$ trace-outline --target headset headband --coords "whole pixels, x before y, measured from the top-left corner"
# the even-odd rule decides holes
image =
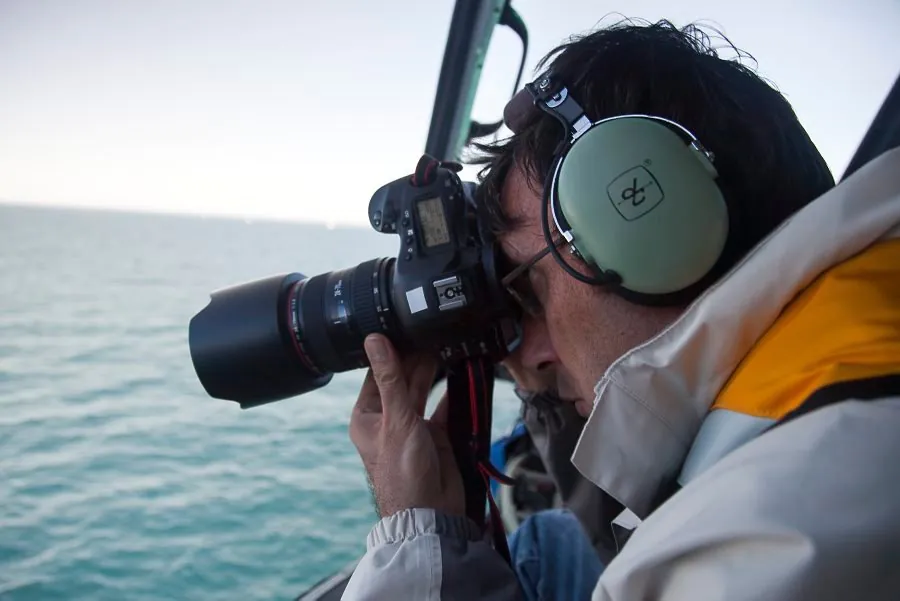
[[[568,144],[574,142],[593,125],[625,117],[641,117],[665,123],[683,135],[686,142],[696,150],[707,156],[710,161],[714,161],[714,154],[706,149],[692,132],[677,122],[663,117],[640,114],[617,115],[593,123],[582,108],[569,94],[568,89],[551,75],[547,74],[526,85],[506,105],[503,112],[504,123],[514,134],[519,133],[539,112],[545,112],[555,117],[563,126],[569,137]]]

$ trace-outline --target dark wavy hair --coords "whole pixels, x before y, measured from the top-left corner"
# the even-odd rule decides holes
[[[724,272],[793,213],[834,186],[834,180],[824,160],[783,95],[742,62],[753,57],[735,47],[716,31],[713,37],[695,23],[679,29],[667,20],[651,23],[628,20],[571,38],[541,58],[537,72],[551,70],[562,79],[592,120],[630,113],[649,114],[671,119],[690,129],[715,155],[720,184],[729,207],[731,234],[716,273]],[[513,164],[524,170],[533,189],[540,192],[563,134],[557,121],[539,110],[516,134],[494,143],[472,145],[468,163],[485,166],[480,170],[478,197],[486,204],[494,229],[500,234],[515,225],[500,209],[500,193],[506,176]],[[735,57],[722,59],[711,40],[720,38]]]

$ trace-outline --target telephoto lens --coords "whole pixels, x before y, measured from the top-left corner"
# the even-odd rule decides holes
[[[224,289],[212,294],[209,304],[191,320],[189,330],[190,352],[198,377],[210,397],[238,402],[243,409],[302,394],[326,386],[335,373],[368,366],[362,342],[372,332],[386,333],[400,347],[405,346],[391,316],[389,291],[391,270],[396,259],[379,258],[364,262],[353,268],[330,272],[307,278],[298,273],[276,276]]]

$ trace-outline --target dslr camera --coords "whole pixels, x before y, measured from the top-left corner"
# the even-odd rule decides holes
[[[519,314],[511,297],[501,285],[501,256],[482,203],[474,202],[475,184],[459,179],[460,164],[441,162],[427,155],[421,158],[414,173],[384,185],[373,194],[368,207],[369,222],[374,231],[399,236],[399,256],[368,260],[354,267],[309,277],[296,273],[278,275],[213,292],[209,304],[191,319],[189,330],[190,354],[198,377],[209,396],[238,402],[243,409],[321,389],[336,373],[369,366],[362,344],[367,334],[386,334],[401,354],[416,352],[435,354],[447,366],[480,356],[497,363],[517,345],[521,334]]]

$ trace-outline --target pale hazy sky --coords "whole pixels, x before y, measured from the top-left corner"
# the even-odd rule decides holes
[[[0,199],[20,202],[267,217],[356,224],[365,223],[368,198],[380,185],[410,172],[423,149],[454,0],[358,0],[345,2],[178,0],[0,0]],[[610,13],[653,20],[665,17],[680,25],[699,20],[714,23],[740,48],[756,56],[760,72],[784,92],[838,177],[900,69],[900,3],[896,0],[683,0],[572,1],[514,0],[532,36],[525,76],[543,54],[570,34],[589,29]],[[496,30],[476,101],[476,118],[496,119],[510,93],[520,53],[518,42],[508,29]]]

